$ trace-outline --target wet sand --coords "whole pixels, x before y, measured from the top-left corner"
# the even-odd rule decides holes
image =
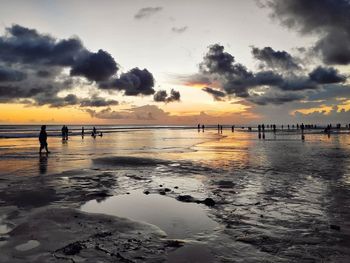
[[[103,138],[96,138],[75,136],[64,142],[58,138],[49,138],[50,155],[38,155],[36,138],[0,139],[0,262],[75,262],[87,260],[86,262],[195,262],[349,262],[350,255],[350,134],[334,134],[329,138],[321,133],[306,134],[306,140],[302,142],[299,134],[286,132],[266,135],[266,140],[259,140],[256,133],[224,131],[222,135],[212,132],[199,133],[195,130],[178,130],[164,129],[105,134]]]

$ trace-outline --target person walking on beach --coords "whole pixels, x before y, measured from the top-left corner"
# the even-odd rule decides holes
[[[83,125],[82,127],[82,131],[81,132],[82,138],[84,138],[84,132],[85,134],[84,127]]]
[[[43,150],[45,147],[46,153],[50,153],[48,149],[47,139],[46,126],[47,125],[43,125],[42,124],[41,129],[39,136],[40,147],[39,154],[43,153],[42,152],[42,148]]]
[[[204,132],[205,128],[204,124],[202,124],[202,132]]]
[[[200,127],[201,127],[199,123],[197,126],[198,133],[199,131],[200,133]]]

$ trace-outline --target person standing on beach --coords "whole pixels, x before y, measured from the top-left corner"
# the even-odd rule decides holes
[[[82,126],[82,130],[81,133],[83,139],[84,137],[84,126]]]
[[[68,140],[68,136],[69,130],[67,126],[65,126],[65,139]]]
[[[46,126],[47,125],[43,125],[42,124],[41,129],[39,136],[40,147],[39,154],[43,153],[42,152],[42,148],[43,150],[45,147],[46,153],[50,153],[48,149],[47,139]]]
[[[300,125],[301,132],[301,136],[302,134],[301,138],[304,142],[305,138],[304,131],[305,127],[303,123]]]
[[[62,138],[62,140],[65,140],[65,125],[64,125],[61,130]]]
[[[205,128],[204,124],[202,124],[202,132],[204,132]]]

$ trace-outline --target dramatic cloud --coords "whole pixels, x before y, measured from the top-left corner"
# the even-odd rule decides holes
[[[310,79],[318,83],[322,84],[326,84],[344,82],[346,79],[346,77],[342,75],[339,74],[338,70],[335,69],[331,67],[326,68],[319,66],[311,72],[309,73]]]
[[[307,74],[306,67],[297,63],[295,58],[285,51],[275,51],[270,47],[266,47],[261,49],[254,47],[252,51],[253,57],[258,60],[261,64],[257,71],[248,70],[245,66],[235,61],[234,56],[225,51],[222,45],[217,44],[210,46],[199,66],[199,73],[186,78],[182,77],[185,85],[210,83],[211,88],[205,87],[202,90],[212,95],[215,100],[222,100],[226,97],[238,97],[243,98],[247,101],[259,105],[273,104],[278,105],[303,99],[308,101],[308,96],[312,96],[327,89],[324,85],[345,82],[346,77],[342,75],[335,69],[331,67],[323,67],[319,66]]]
[[[164,8],[160,7],[146,7],[141,9],[135,14],[134,18],[136,19],[140,19],[147,18],[159,12]]]
[[[214,100],[219,101],[224,100],[222,99],[226,97],[226,93],[223,92],[215,89],[213,89],[209,87],[206,87],[202,89],[204,91],[208,93],[213,96]]]
[[[171,89],[170,95],[168,96],[167,92],[165,90],[161,90],[157,91],[154,95],[154,101],[159,102],[163,102],[167,103],[171,102],[180,101],[180,94],[179,92],[174,90],[175,89]]]
[[[22,103],[31,104],[36,106],[47,105],[51,107],[59,107],[77,105],[84,107],[99,107],[113,105],[117,105],[117,101],[95,96],[83,99],[72,93],[74,87],[94,89],[96,93],[100,87],[117,90],[123,90],[125,95],[129,96],[154,94],[154,80],[152,74],[146,69],[142,70],[135,68],[126,73],[121,73],[119,78],[117,74],[118,65],[112,56],[107,52],[101,49],[96,52],[89,51],[78,38],[72,38],[59,40],[50,35],[42,34],[35,30],[18,25],[14,25],[6,29],[5,35],[0,36],[0,103]],[[60,94],[67,94],[68,89],[71,94],[63,98]],[[107,88],[104,83],[111,83]]]
[[[80,100],[80,107],[100,107],[117,105],[119,104],[118,101],[114,100],[106,100],[105,98],[99,97],[96,95],[92,96],[92,98],[86,99],[84,99]]]
[[[256,48],[258,47],[253,47],[252,50],[253,57],[261,62],[261,67],[275,70],[278,69],[291,71],[289,70],[301,69],[295,60],[288,52],[284,51],[276,51],[274,50],[270,47],[266,47],[262,49]]]
[[[0,67],[0,82],[12,82],[21,81],[25,79],[26,78],[26,74],[22,72],[12,69],[8,68],[4,68]]]
[[[100,84],[100,89],[113,90],[124,91],[124,95],[128,96],[145,95],[151,95],[155,93],[154,86],[154,79],[152,74],[146,69],[142,70],[138,68],[134,68],[128,72],[123,74],[118,78],[111,79],[110,81],[104,82]]]
[[[177,33],[183,33],[184,32],[189,28],[186,26],[182,27],[172,27],[172,32]]]
[[[114,111],[110,108],[107,108],[102,110],[98,112],[90,110],[86,111],[93,117],[101,119],[110,119],[114,120],[123,119],[129,119],[137,121],[153,121],[157,120],[162,119],[168,116],[169,114],[158,108],[157,106],[153,105],[146,105],[139,107],[135,107],[127,110],[121,111]]]
[[[296,119],[306,122],[314,122],[320,124],[327,124],[330,122],[335,123],[349,123],[350,110],[341,109],[341,111],[338,106],[333,106],[332,110],[329,112],[324,111],[326,110],[315,111],[310,113],[304,114],[302,112],[296,111],[294,115],[295,115]]]
[[[288,102],[292,102],[304,98],[304,96],[300,94],[296,93],[286,92],[282,92],[271,91],[267,92],[262,95],[258,95],[254,94],[249,97],[248,101],[255,103],[253,104],[264,105],[271,104],[280,105]]]
[[[71,76],[83,76],[92,81],[100,81],[107,80],[117,72],[118,68],[116,63],[111,55],[103,50],[100,50],[96,53],[87,53],[84,57],[80,58],[77,62],[72,68],[70,72]]]
[[[224,52],[224,46],[217,44],[213,44],[215,45],[210,46],[208,51],[206,55],[204,56],[203,61],[200,65],[200,71],[204,73],[215,74],[215,73],[220,74],[234,73],[235,71],[240,72],[244,73],[242,74],[247,74],[246,69],[239,65],[240,69],[235,69],[235,67],[233,64],[235,61],[234,57],[230,54],[226,52]]]
[[[167,112],[154,105],[143,105],[145,106],[135,107],[129,109],[116,111],[109,108],[104,109],[99,111],[88,109],[84,110],[88,113],[94,118],[105,120],[112,122],[117,120],[118,123],[131,124],[143,123],[154,124],[182,124],[196,125],[197,123],[212,124],[217,124],[218,122],[225,123],[245,123],[248,121],[254,120],[257,117],[245,112],[240,112],[232,113],[232,112],[216,114],[208,114],[204,112],[200,112],[199,114],[187,115],[186,116],[170,114]]]
[[[280,20],[282,24],[292,29],[296,29],[303,34],[307,34],[318,35],[320,39],[315,43],[314,50],[320,53],[325,63],[330,64],[341,64],[345,65],[350,63],[350,2],[347,0],[306,0],[266,0],[264,4],[273,10],[272,16]]]

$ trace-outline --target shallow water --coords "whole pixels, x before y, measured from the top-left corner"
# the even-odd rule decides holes
[[[172,237],[193,239],[183,247],[173,252],[172,262],[185,262],[184,258],[199,259],[201,255],[213,262],[255,262],[259,261],[278,262],[349,262],[350,255],[350,135],[345,133],[328,136],[316,133],[308,134],[303,142],[299,133],[292,132],[266,133],[266,140],[259,140],[256,133],[224,131],[223,137],[213,132],[198,133],[194,130],[164,130],[135,131],[106,134],[103,138],[73,137],[65,144],[58,138],[49,138],[49,144],[52,154],[39,157],[37,153],[37,140],[29,138],[21,139],[0,139],[0,205],[16,204],[20,207],[38,207],[50,204],[84,203],[85,211],[104,213],[127,217],[157,225]],[[195,203],[184,203],[174,200],[178,195],[190,195],[201,200],[207,197],[213,198],[217,204],[209,209]],[[159,191],[165,187],[172,189],[166,196],[159,195]],[[20,196],[14,189],[19,186],[26,195]],[[102,191],[116,196],[110,197],[98,194]],[[39,202],[31,200],[28,196],[43,200]],[[143,190],[150,190],[150,195],[143,195]],[[202,224],[196,224],[197,219],[204,220]],[[42,195],[33,195],[40,189]],[[211,231],[202,234],[208,226]],[[155,207],[161,207],[158,214]],[[20,178],[15,183],[12,178]]]
[[[81,210],[85,212],[96,213],[100,213],[112,215],[120,217],[125,217],[137,221],[141,221],[158,226],[162,230],[166,233],[168,238],[185,239],[192,238],[197,234],[209,234],[213,232],[215,228],[219,226],[216,222],[209,218],[204,210],[198,204],[190,203],[181,203],[174,199],[166,196],[160,196],[157,194],[150,194],[146,195],[140,191],[131,191],[129,194],[114,196],[100,202],[93,200],[88,202],[81,207]]]

